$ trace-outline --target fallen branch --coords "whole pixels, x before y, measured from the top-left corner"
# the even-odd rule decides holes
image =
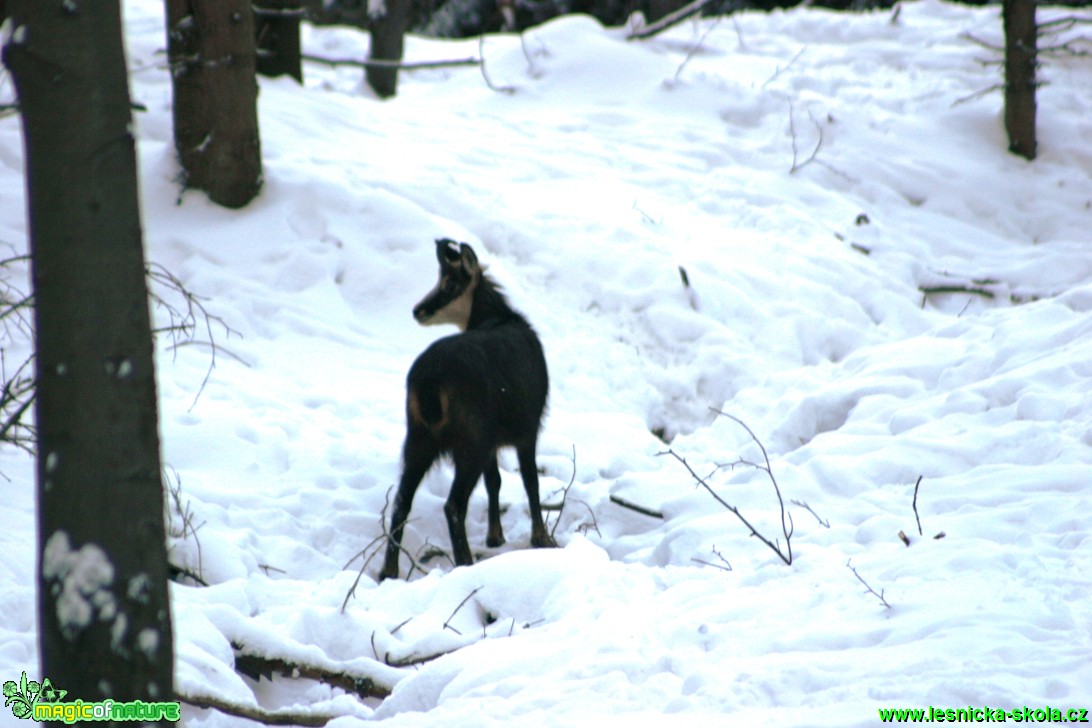
[[[288,710],[271,711],[255,705],[244,705],[208,695],[194,695],[178,692],[175,697],[180,701],[197,708],[212,709],[224,714],[247,719],[269,725],[292,725],[313,727],[325,725],[340,715]]]
[[[569,489],[571,488],[575,481],[576,467],[576,454],[575,443],[572,447],[572,453],[570,459],[572,467],[571,475],[569,481],[562,491],[562,498],[559,503],[553,504],[542,503],[540,507],[542,511],[551,511],[562,512],[565,506]]]
[[[444,623],[443,625],[443,629],[449,629],[458,635],[462,636],[461,632],[451,625],[451,621],[467,602],[477,593],[483,588],[479,586],[470,592],[459,604]]]
[[[690,49],[677,69],[673,79],[673,83],[677,83],[682,72],[694,56],[702,47],[707,36],[717,27],[724,16],[722,15],[716,18],[706,29],[698,40]]]
[[[820,525],[829,529],[830,525],[829,521],[822,518],[815,512],[807,502],[798,500],[792,500],[791,503],[808,511],[815,517]]]
[[[878,598],[887,609],[891,609],[891,606],[884,597],[884,589],[877,593],[857,571],[851,564],[851,560],[847,560],[846,566],[852,571],[855,576],[866,588],[868,593],[872,594]]]
[[[341,689],[363,699],[388,697],[394,685],[387,685],[377,681],[375,677],[325,669],[317,666],[297,663],[244,652],[244,646],[233,644],[235,652],[235,671],[257,680],[262,677],[270,680],[275,673],[287,677],[312,679]]]
[[[381,534],[373,539],[355,556],[344,565],[342,570],[346,570],[351,563],[358,557],[362,559],[362,564],[353,583],[347,591],[341,607],[341,613],[345,612],[349,600],[353,597],[358,586],[373,558],[382,551],[382,548],[371,549],[381,543],[385,544],[390,542],[390,537],[387,528],[387,514],[390,503],[390,497],[393,485],[386,492],[384,506],[380,514],[380,526]],[[423,574],[427,572],[420,566],[417,559],[400,543],[398,549],[410,559],[410,569],[406,576],[407,582],[416,570]]]
[[[714,555],[720,560],[721,564],[714,563],[693,557],[691,559],[693,562],[719,569],[730,572],[733,571],[732,566],[719,550],[714,546],[711,550]]]
[[[919,475],[914,488],[913,501],[912,503],[920,537],[923,536],[923,532],[917,506],[917,498],[919,489],[923,476]]]
[[[815,147],[808,158],[802,162],[798,162],[797,136],[794,119],[794,109],[790,104],[790,130],[792,147],[793,159],[789,173],[792,174],[805,167],[809,164],[816,161],[817,156],[821,149],[824,141],[823,134],[823,129],[819,122],[814,119],[809,110],[809,116],[818,133],[818,138]]]
[[[487,70],[484,53],[484,44],[485,36],[484,34],[479,37],[479,55],[480,59],[479,64],[481,75],[488,88],[499,93],[514,94],[516,90],[513,86],[498,86],[494,84]]]
[[[611,494],[609,498],[611,502],[617,505],[647,516],[659,519],[664,519],[664,515],[662,512],[641,506],[631,502],[619,496]]]
[[[668,14],[651,24],[635,30],[628,36],[626,40],[644,40],[652,37],[664,31],[701,11],[712,0],[693,0],[692,2],[673,12]]]
[[[919,286],[918,290],[927,297],[931,295],[950,294],[961,294],[976,295],[991,300],[995,298],[996,294],[988,289],[959,285],[939,285],[937,286]]]
[[[807,46],[804,46],[795,54],[785,66],[778,66],[773,74],[761,85],[760,89],[764,89],[792,66],[803,54],[807,50]]]
[[[415,70],[435,68],[482,65],[481,58],[471,58],[429,61],[408,62],[395,60],[381,59],[372,59],[362,60],[354,58],[329,58],[303,53],[300,57],[304,60],[331,66],[344,65],[363,68],[373,67],[378,68],[395,68],[399,70]]]

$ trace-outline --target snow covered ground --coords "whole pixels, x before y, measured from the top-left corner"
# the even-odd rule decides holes
[[[481,47],[493,91],[474,67],[403,73],[397,98],[380,103],[363,88],[359,69],[307,64],[305,85],[262,79],[260,103],[265,190],[247,210],[228,212],[176,187],[160,2],[125,1],[133,96],[149,108],[137,116],[148,258],[182,279],[231,330],[212,324],[218,351],[208,384],[209,346],[162,343],[158,354],[163,453],[198,532],[172,539],[172,559],[203,575],[210,587],[173,586],[179,690],[251,705],[335,715],[338,728],[375,718],[394,726],[615,726],[646,718],[667,725],[874,726],[880,707],[1092,708],[1092,76],[1087,59],[1047,58],[1039,98],[1040,157],[1033,164],[1007,154],[998,94],[974,95],[1000,81],[993,54],[968,38],[1000,42],[1000,11],[915,1],[894,14],[842,15],[807,9],[690,22],[643,43],[584,17],[566,17],[518,36],[487,36]],[[380,559],[371,559],[344,612],[341,605],[381,532],[380,513],[399,472],[405,371],[440,330],[416,327],[409,309],[435,283],[434,237],[469,241],[543,338],[552,375],[551,407],[539,444],[545,502],[555,504],[572,481],[555,533],[562,549],[529,550],[527,507],[511,453],[502,457],[505,548],[485,549],[485,491],[475,492],[467,527],[480,563],[457,570],[438,557],[410,581],[374,583]],[[6,525],[0,533],[0,680],[36,675],[32,462],[17,450],[0,453]],[[364,701],[312,680],[249,681],[233,671],[233,641],[258,654],[372,677],[395,688],[386,701]],[[763,457],[743,427],[709,408],[739,417],[765,446],[795,529],[789,567],[695,482],[654,431],[767,537],[785,545],[777,499],[766,473],[734,462]],[[19,120],[0,117],[0,246],[25,250]],[[449,548],[442,512],[450,469],[433,471],[417,493],[406,546]],[[305,50],[322,56],[363,56],[367,38],[347,29],[306,29]],[[475,57],[480,44],[411,38],[407,60]],[[218,728],[247,722],[183,705],[183,724]],[[611,494],[664,513],[659,520],[612,504]],[[960,286],[989,292],[922,295],[929,286]],[[409,668],[383,665],[449,651],[448,655]],[[865,591],[853,568],[890,604]],[[27,344],[8,342],[7,362]]]

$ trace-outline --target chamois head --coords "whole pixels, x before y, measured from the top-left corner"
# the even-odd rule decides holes
[[[436,252],[439,263],[439,279],[437,285],[413,308],[413,316],[422,325],[454,324],[461,330],[466,331],[473,306],[474,293],[482,278],[482,271],[475,253],[469,245],[444,238],[436,240]]]

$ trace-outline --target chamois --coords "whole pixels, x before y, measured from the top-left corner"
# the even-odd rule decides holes
[[[528,499],[532,524],[531,544],[536,547],[555,546],[542,521],[535,447],[548,394],[548,373],[541,343],[527,320],[510,306],[497,286],[483,271],[470,245],[440,238],[436,242],[440,281],[413,309],[413,317],[422,325],[454,323],[462,332],[435,341],[415,361],[407,375],[407,431],[403,447],[403,472],[394,501],[381,579],[398,577],[402,534],[419,482],[442,454],[453,459],[455,474],[444,509],[456,565],[473,564],[465,528],[468,499],[483,474],[488,498],[488,547],[501,546],[505,541],[500,520],[499,495],[501,479],[496,458],[499,446],[514,446]]]

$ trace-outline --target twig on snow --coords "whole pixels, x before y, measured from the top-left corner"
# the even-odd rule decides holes
[[[194,707],[204,709],[212,709],[224,714],[242,718],[268,725],[291,725],[311,727],[325,726],[329,722],[340,715],[287,710],[271,711],[256,705],[245,705],[229,701],[219,697],[208,695],[194,695],[179,691],[176,695],[178,700]]]
[[[511,86],[498,86],[494,84],[488,72],[484,52],[484,46],[485,36],[484,34],[479,37],[479,54],[480,62],[479,64],[482,77],[488,87],[494,91],[511,95],[515,93],[516,89]]]
[[[791,503],[808,511],[816,518],[819,524],[825,528],[830,528],[829,520],[825,520],[818,515],[807,502],[798,500],[790,500]]]
[[[732,566],[719,550],[714,546],[711,550],[714,555],[720,560],[721,564],[714,563],[694,557],[690,558],[693,562],[708,566],[730,572],[733,571]]]
[[[213,323],[223,327],[227,339],[233,334],[240,335],[220,317],[210,313],[203,304],[203,298],[189,291],[175,275],[159,264],[151,263],[146,266],[146,276],[149,281],[178,294],[182,299],[181,305],[177,307],[157,292],[156,287],[149,286],[149,298],[157,306],[167,311],[170,321],[169,326],[153,329],[153,334],[167,333],[172,341],[171,348],[175,353],[181,346],[191,343],[203,343],[208,345],[210,350],[210,362],[190,408],[194,407],[204,390],[216,365],[217,354],[224,350],[217,342],[213,332]],[[207,341],[199,342],[196,338],[198,323],[203,320]],[[239,357],[232,355],[236,360],[242,361]]]
[[[923,531],[917,506],[917,498],[919,489],[923,476],[919,475],[914,488],[913,501],[912,503],[919,533],[919,536],[923,536]]]
[[[763,454],[765,466],[740,459],[731,465],[743,464],[765,472],[773,485],[780,507],[782,531],[786,541],[784,551],[778,539],[770,540],[759,532],[736,507],[730,504],[717,494],[707,480],[696,473],[686,460],[672,449],[659,453],[671,455],[685,467],[695,481],[704,488],[715,500],[732,513],[750,530],[751,534],[777,554],[786,565],[792,565],[791,538],[794,532],[791,514],[787,513],[779,486],[773,473],[765,447],[749,427],[739,418],[711,407],[716,413],[730,419],[740,425],[758,446]]]
[[[682,72],[694,56],[702,47],[707,36],[717,27],[724,16],[717,17],[714,21],[708,24],[708,26],[697,41],[688,51],[685,57],[676,70],[672,83],[677,83]]]
[[[884,597],[884,589],[877,593],[851,564],[851,560],[847,560],[846,566],[852,571],[855,576],[866,588],[867,592],[876,596],[887,609],[891,609],[891,606]]]
[[[675,11],[668,14],[653,23],[635,30],[628,36],[626,40],[644,40],[652,37],[670,28],[688,18],[700,12],[712,0],[694,0]]]
[[[622,507],[653,518],[664,519],[664,515],[661,511],[655,510],[638,505],[619,496],[612,494],[609,497],[610,502]]]
[[[443,625],[443,629],[449,629],[457,634],[461,636],[461,632],[451,625],[451,621],[467,602],[483,588],[479,586],[470,592],[459,604],[444,623]]]
[[[197,532],[206,522],[194,526],[195,517],[189,500],[183,502],[181,478],[175,469],[164,467],[163,479],[168,495],[165,505],[166,512],[166,520],[169,525],[169,536],[185,541],[188,535],[192,536],[197,550],[197,566],[195,571],[187,567],[178,566],[172,563],[168,564],[179,577],[186,577],[203,586],[209,586],[203,578],[203,563],[202,548]],[[181,529],[175,529],[170,512],[171,508],[179,517],[181,524]]]
[[[788,173],[792,174],[814,162],[823,145],[823,128],[809,111],[808,115],[816,129],[818,134],[818,138],[815,147],[808,158],[801,162],[798,161],[799,155],[797,143],[797,134],[794,119],[794,109],[790,104],[790,129],[793,157],[792,165]]]
[[[802,47],[784,67],[778,66],[774,73],[762,84],[760,88],[764,89],[784,72],[788,70],[803,54],[807,50],[806,46]]]
[[[308,54],[301,54],[302,60],[333,66],[345,65],[365,68],[369,67],[394,68],[401,70],[414,70],[438,68],[481,65],[481,58],[471,58],[410,62],[386,59],[372,59],[362,60],[354,58],[331,58]]]
[[[302,678],[315,680],[342,689],[363,699],[372,698],[383,698],[390,694],[393,685],[384,684],[372,676],[334,670],[313,665],[255,654],[245,651],[245,646],[233,643],[232,647],[235,653],[235,668],[237,672],[256,680],[262,677],[269,679],[275,674],[293,678]]]

